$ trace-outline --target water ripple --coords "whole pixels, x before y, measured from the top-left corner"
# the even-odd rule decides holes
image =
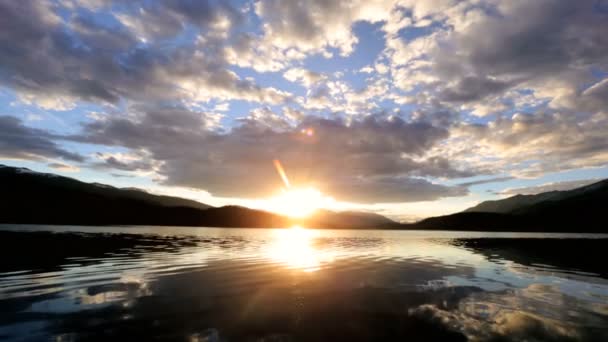
[[[41,227],[39,232],[0,231],[1,238],[8,248],[3,251],[0,274],[0,339],[15,340],[59,339],[90,340],[135,336],[137,340],[203,338],[211,336],[220,340],[313,340],[346,339],[354,340],[437,339],[509,340],[529,336],[539,339],[592,340],[608,336],[608,276],[594,249],[599,250],[606,240],[596,236],[580,236],[569,239],[512,238],[488,236],[480,240],[478,231],[471,236],[442,232],[346,231],[300,230],[178,229],[170,235],[171,228],[120,228],[98,227],[73,229]],[[568,245],[577,246],[565,261],[562,250]]]

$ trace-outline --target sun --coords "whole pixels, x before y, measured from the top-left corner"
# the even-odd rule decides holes
[[[276,170],[284,184],[280,194],[272,198],[268,202],[268,209],[277,213],[285,215],[294,218],[302,218],[308,216],[318,209],[327,207],[333,199],[324,195],[318,190],[312,187],[293,187],[281,163],[277,158],[272,161]],[[309,136],[315,135],[313,129],[307,129],[302,131]]]
[[[270,209],[275,212],[295,218],[300,218],[308,216],[318,209],[323,207],[329,199],[316,189],[311,187],[306,188],[295,188],[283,189],[281,193],[270,199]]]

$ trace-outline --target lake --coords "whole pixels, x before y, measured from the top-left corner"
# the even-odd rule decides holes
[[[0,341],[105,341],[131,339],[135,341],[162,340],[189,341],[384,341],[388,340],[441,341],[608,341],[608,267],[605,263],[608,235],[366,230],[259,229],[234,229],[167,227],[89,227],[0,225],[0,237],[2,244],[0,271]]]

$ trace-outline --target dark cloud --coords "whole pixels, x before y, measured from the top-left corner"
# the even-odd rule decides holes
[[[516,177],[535,177],[547,172],[606,165],[608,158],[608,78],[608,36],[605,31],[608,14],[601,2],[593,0],[472,3],[462,2],[450,9],[447,2],[430,6],[424,2],[396,5],[391,3],[332,1],[293,2],[268,0],[237,9],[223,1],[149,1],[75,0],[69,1],[0,1],[0,87],[13,91],[20,101],[51,109],[66,109],[84,101],[104,106],[105,118],[86,123],[78,136],[62,137],[27,127],[15,118],[2,118],[2,154],[14,158],[59,158],[81,162],[83,158],[58,146],[59,139],[126,148],[126,154],[101,154],[89,165],[125,171],[151,171],[163,177],[165,184],[201,188],[219,196],[249,197],[266,196],[281,186],[271,161],[280,158],[295,184],[312,184],[340,199],[364,202],[393,202],[426,200],[465,194],[471,182],[452,187],[434,184],[428,179],[446,179],[473,176],[511,174]],[[368,67],[383,72],[370,76],[360,92],[342,72],[353,66],[345,59],[335,59],[337,72],[316,73],[302,68],[301,60],[312,55],[351,54],[359,41],[352,24],[363,21],[379,24],[372,29],[385,30],[385,49]],[[307,88],[297,97],[237,74],[259,76],[241,68],[276,72],[259,78],[264,84],[283,84],[271,78],[282,76]],[[393,101],[409,112],[397,115],[368,115],[369,110],[384,108]],[[263,103],[248,113],[237,113],[231,99]],[[401,33],[416,26],[416,34],[430,34],[406,40]],[[203,108],[208,105],[226,109],[226,119]],[[494,115],[471,125],[470,115]],[[315,130],[313,137],[301,134],[302,128]],[[276,104],[287,104],[279,114]]]
[[[465,77],[465,78],[458,80],[455,85],[442,90],[440,96],[443,100],[451,102],[466,102],[475,101],[481,99],[487,95],[503,91],[509,87],[510,87],[511,83],[484,78],[472,77]]]
[[[473,181],[460,183],[458,184],[463,187],[468,187],[476,185],[486,184],[489,183],[500,182],[514,179],[514,177],[508,176],[504,177],[498,177]]]
[[[348,52],[354,42],[350,36],[351,14],[351,9],[348,2],[340,1],[320,1],[298,2],[270,0],[259,2],[256,7],[257,14],[268,22],[265,28],[267,37],[273,40],[275,45],[283,47],[292,47],[297,42],[298,48],[303,49],[323,48],[329,41],[337,45],[345,45],[340,47]],[[334,32],[329,30],[334,26]],[[336,36],[342,32],[342,37]]]
[[[528,177],[537,177],[547,172],[551,172],[575,169],[583,167],[604,166],[608,164],[608,114],[601,112],[594,114],[539,113],[532,114],[519,113],[510,117],[500,117],[486,124],[460,124],[452,130],[453,136],[460,140],[459,144],[454,143],[450,148],[460,151],[456,155],[466,158],[478,158],[474,161],[480,169],[486,167],[497,172],[508,172],[515,176]],[[488,155],[488,160],[478,159],[480,154]]]
[[[162,0],[160,1],[132,1],[125,3],[130,7],[130,11],[117,14],[118,19],[126,26],[139,36],[149,39],[163,39],[172,37],[180,33],[189,25],[205,30],[214,29],[215,26],[226,26],[238,25],[243,21],[242,14],[224,1],[190,0],[177,1],[173,0]]]
[[[574,88],[592,79],[590,68],[606,69],[608,65],[608,37],[605,33],[605,24],[608,20],[608,12],[598,10],[598,1],[593,0],[571,1],[542,0],[529,2],[502,2],[494,12],[486,13],[483,19],[474,22],[465,29],[452,35],[434,54],[434,68],[442,83],[454,83],[442,91],[442,98],[447,101],[464,102],[478,100],[492,94],[501,94],[511,86],[524,83],[528,87],[544,86],[549,79],[555,79],[572,84]]]
[[[466,187],[453,187],[435,184],[420,178],[392,176],[383,177],[366,176],[357,178],[339,178],[326,185],[327,193],[332,194],[337,194],[341,200],[366,203],[412,202],[434,200],[445,197],[453,197],[464,196],[469,193]]]
[[[259,87],[254,81],[240,78],[229,69],[221,48],[232,25],[238,21],[238,13],[225,5],[213,5],[202,2],[178,2],[172,1],[155,3],[154,8],[141,7],[146,3],[131,4],[137,16],[131,16],[129,12],[114,13],[116,22],[112,24],[102,23],[89,16],[75,11],[68,20],[59,15],[58,5],[41,1],[10,2],[1,1],[0,10],[5,18],[0,25],[0,44],[4,47],[0,53],[0,83],[10,87],[24,100],[49,108],[60,109],[73,106],[75,101],[88,101],[98,103],[116,103],[122,98],[140,101],[164,99],[171,100],[185,99],[206,101],[211,98],[226,98],[275,103],[285,100],[287,95],[275,89]],[[194,24],[206,33],[190,44],[164,44],[154,41],[142,42],[140,29],[151,30],[156,29],[171,36],[177,35],[189,23]],[[175,23],[167,24],[162,21],[174,19]],[[165,26],[176,24],[174,31]],[[136,20],[143,20],[140,28]],[[157,13],[152,18],[145,17]]]
[[[136,176],[130,175],[114,173],[111,173],[112,176],[116,178],[132,178]]]
[[[136,171],[141,170],[148,171],[153,170],[153,163],[143,158],[138,159],[133,161],[123,161],[114,156],[104,156],[102,153],[97,156],[104,161],[101,162],[94,165],[98,167],[109,168],[117,170],[126,171]]]
[[[56,137],[45,131],[28,127],[22,124],[21,120],[17,118],[8,116],[0,116],[0,156],[4,158],[33,159],[60,158],[70,161],[81,162],[85,159],[80,155],[68,151],[58,146],[53,140]]]
[[[84,142],[128,147],[135,151],[143,151],[160,164],[158,171],[166,184],[199,188],[218,196],[231,197],[255,197],[273,195],[281,186],[281,181],[273,167],[272,160],[281,160],[293,184],[306,185],[311,184],[339,199],[357,202],[397,202],[427,200],[466,194],[466,189],[459,187],[454,188],[431,183],[421,177],[460,177],[472,174],[454,168],[448,160],[439,157],[429,158],[424,157],[427,151],[439,141],[447,137],[447,130],[421,122],[407,122],[396,116],[372,115],[356,120],[330,119],[307,117],[296,127],[286,126],[282,129],[272,128],[258,120],[244,120],[230,131],[225,133],[209,130],[208,115],[174,108],[171,115],[164,115],[160,122],[155,113],[144,108],[137,108],[136,119],[112,118],[87,124],[84,128],[84,134],[73,139]],[[301,133],[301,129],[312,129],[315,135],[309,136]],[[116,164],[114,160],[107,159],[106,164]],[[124,165],[115,165],[119,169],[129,169]]]
[[[576,91],[562,97],[558,102],[558,104],[571,108],[576,108],[582,111],[594,112],[601,111],[606,111],[608,108],[608,78],[606,78],[593,84],[580,92]]]

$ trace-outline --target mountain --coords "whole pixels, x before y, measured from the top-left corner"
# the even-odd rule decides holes
[[[499,213],[508,213],[518,209],[522,208],[551,199],[558,196],[561,191],[553,191],[551,192],[543,193],[532,195],[523,195],[519,194],[508,198],[499,200],[485,201],[473,207],[467,209],[463,212],[476,212]]]
[[[608,232],[608,226],[605,213],[608,200],[608,179],[572,190],[562,191],[554,191],[532,195],[518,195],[500,200],[483,202],[476,206],[455,214],[429,218],[413,224],[407,225],[406,228],[421,229],[475,230],[498,231],[589,232]]]
[[[304,219],[303,220],[302,224],[308,227],[335,228],[337,229],[344,228],[358,227],[381,228],[391,228],[399,226],[399,224],[381,215],[374,213],[349,211],[339,212],[335,212],[327,210],[318,210],[309,217]]]
[[[572,232],[608,232],[604,211],[608,198],[608,179],[569,191],[554,191],[532,195],[518,195],[500,200],[483,202],[476,206],[455,214],[428,218],[413,224],[399,224],[379,214],[360,212],[336,212],[321,210],[306,218],[294,219],[264,211],[235,206],[214,207],[198,202],[177,197],[154,195],[136,188],[119,188],[97,183],[86,183],[70,178],[48,173],[38,173],[25,168],[17,168],[0,165],[0,187],[3,191],[0,197],[0,223],[62,224],[85,225],[165,225],[188,226],[241,227],[286,227],[296,224],[311,227],[323,228],[430,229],[455,230]]]
[[[59,195],[63,196],[68,195],[72,192],[85,195],[97,196],[101,198],[112,199],[127,199],[136,200],[166,207],[186,207],[202,209],[212,208],[211,206],[195,201],[172,196],[156,195],[151,194],[141,189],[135,188],[117,188],[109,185],[97,183],[85,183],[69,177],[65,177],[50,173],[42,173],[33,171],[26,168],[18,168],[0,165],[0,181],[7,190],[10,189],[26,191],[30,190],[39,193],[36,195]],[[53,193],[61,190],[61,194]]]
[[[177,197],[154,195],[139,189],[129,188],[118,188],[103,184],[82,182],[74,179],[53,174],[35,172],[25,168],[17,168],[0,165],[0,187],[3,191],[0,197],[0,223],[59,224],[82,225],[164,225],[187,226],[240,227],[288,227],[295,224],[323,228],[379,228],[398,224],[380,215],[368,213],[319,211],[310,217],[302,219],[294,219],[265,211],[236,206],[226,206],[217,208],[198,202]]]

